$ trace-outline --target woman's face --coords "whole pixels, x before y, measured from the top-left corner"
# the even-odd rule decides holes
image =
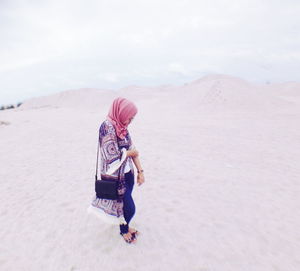
[[[127,119],[124,124],[127,126],[128,125],[131,123],[135,116],[131,117],[128,121]]]

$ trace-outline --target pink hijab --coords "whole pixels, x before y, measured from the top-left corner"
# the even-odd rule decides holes
[[[127,133],[127,125],[124,124],[125,122],[136,115],[137,111],[138,111],[136,106],[130,101],[124,98],[120,97],[117,97],[113,102],[110,109],[108,114],[107,119],[111,121],[115,128],[118,137],[122,139],[124,139]]]

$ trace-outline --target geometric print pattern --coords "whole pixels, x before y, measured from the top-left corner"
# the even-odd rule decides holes
[[[116,134],[115,129],[111,122],[109,120],[105,120],[101,125],[99,129],[99,138],[101,158],[101,176],[105,176],[106,179],[117,179],[120,173],[120,178],[118,184],[118,199],[114,200],[104,199],[97,198],[96,194],[93,199],[91,204],[95,207],[100,209],[106,213],[118,217],[123,217],[123,198],[126,191],[125,182],[125,167],[128,157],[125,160],[117,171],[110,175],[106,174],[110,164],[117,160],[121,160],[121,149],[125,147],[127,151],[132,145],[132,141],[128,130],[125,139],[119,139]],[[131,159],[130,158],[129,163],[132,172],[134,173],[134,171]]]

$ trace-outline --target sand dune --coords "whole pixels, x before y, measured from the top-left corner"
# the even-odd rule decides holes
[[[172,85],[153,87],[129,86],[116,91],[112,90],[88,89],[89,88],[82,89],[63,91],[56,94],[27,100],[23,104],[21,109],[48,107],[94,108],[98,107],[101,103],[106,104],[116,95],[124,95],[137,101],[152,100],[158,99],[167,103],[172,103],[179,106],[198,107],[205,107],[235,110],[252,111],[260,110],[264,111],[269,110],[273,110],[273,107],[283,107],[298,104],[298,100],[294,102],[293,97],[299,97],[300,83],[290,82],[285,83],[264,85],[260,84],[253,84],[242,79],[226,75],[220,75],[216,74],[207,76],[181,86],[170,86]]]
[[[87,270],[134,270],[255,271],[298,271],[300,267],[299,257],[300,245],[299,187],[300,171],[299,83],[291,82],[279,84],[259,85],[226,75],[211,75],[180,86],[165,86],[149,87],[129,86],[116,91],[92,89],[71,90],[27,100],[18,108],[0,112],[0,120],[10,125],[0,125],[0,180],[1,184],[0,225],[0,270]],[[116,226],[108,224],[87,212],[94,190],[94,177],[98,127],[105,117],[111,101],[119,95],[134,100],[140,110],[129,129],[135,145],[139,150],[147,181],[141,187],[135,186],[133,195],[136,205],[136,213],[131,225],[142,232],[136,245],[129,245],[124,242]]]

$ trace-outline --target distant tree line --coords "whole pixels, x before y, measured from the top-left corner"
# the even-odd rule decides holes
[[[12,104],[8,105],[3,105],[0,107],[0,111],[1,110],[11,109],[19,107],[22,103],[21,102],[15,105]]]

